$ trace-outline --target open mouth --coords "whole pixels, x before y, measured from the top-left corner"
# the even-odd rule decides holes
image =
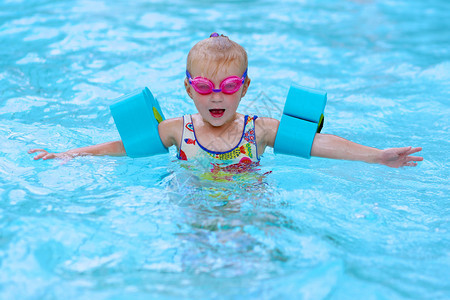
[[[209,109],[210,113],[214,118],[218,118],[222,117],[225,111],[225,109]]]

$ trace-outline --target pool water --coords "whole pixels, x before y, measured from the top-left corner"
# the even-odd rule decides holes
[[[377,1],[232,1],[214,4],[208,1],[43,1],[2,0],[0,6],[0,299],[7,299],[383,299],[450,299],[449,169],[450,63],[450,4],[447,0]],[[167,118],[196,112],[183,87],[186,55],[191,47],[214,31],[223,33],[244,46],[249,54],[250,89],[240,106],[240,112],[279,118],[291,82],[328,91],[325,125],[322,132],[338,135],[353,141],[378,148],[420,146],[425,160],[415,168],[392,169],[379,165],[314,158],[308,160],[266,152],[257,171],[234,176],[232,181],[208,177],[207,173],[191,171],[177,161],[174,148],[166,155],[137,159],[125,157],[83,157],[68,161],[34,161],[26,150],[37,147],[57,151],[119,139],[108,107],[116,97],[147,85],[158,99]]]

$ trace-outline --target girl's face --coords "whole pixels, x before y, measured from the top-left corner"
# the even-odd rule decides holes
[[[189,83],[188,79],[185,80],[186,91],[193,100],[198,111],[204,121],[215,127],[219,127],[234,121],[237,109],[241,99],[245,95],[251,80],[248,77],[238,91],[232,94],[226,94],[222,92],[215,92],[205,95],[198,93]],[[192,66],[191,70],[189,70],[191,76],[194,78],[198,76],[207,78],[214,83],[215,89],[219,89],[222,81],[227,77],[234,76],[242,77],[243,73],[242,69],[239,65],[235,64],[221,68],[217,74],[213,75],[208,70],[213,68],[207,68],[200,63]]]

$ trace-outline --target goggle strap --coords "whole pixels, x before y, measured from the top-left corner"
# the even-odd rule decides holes
[[[192,85],[192,79],[190,73],[189,74],[188,70],[186,70],[186,75],[188,79],[190,85],[191,83]]]
[[[247,68],[244,73],[242,77],[242,78],[244,81],[247,75],[248,68]]]

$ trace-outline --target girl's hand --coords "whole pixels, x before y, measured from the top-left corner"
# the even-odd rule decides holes
[[[34,158],[34,160],[38,160],[41,159],[45,160],[49,159],[53,159],[55,158],[68,160],[74,157],[65,152],[59,153],[50,153],[44,149],[31,149],[27,151],[30,154],[34,153],[39,152]]]
[[[393,148],[382,150],[379,163],[393,168],[397,168],[405,166],[411,166],[409,167],[417,166],[416,161],[423,161],[423,157],[417,156],[408,156],[414,153],[421,151],[423,149],[420,147],[413,148],[411,147],[403,147],[401,148]]]

